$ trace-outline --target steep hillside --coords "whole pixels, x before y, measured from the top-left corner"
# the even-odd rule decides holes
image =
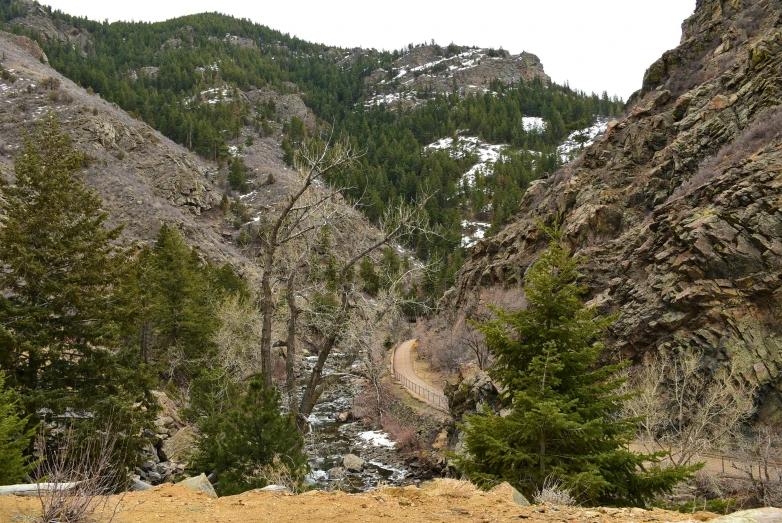
[[[622,313],[610,332],[610,353],[640,361],[648,354],[672,347],[702,348],[714,368],[728,360],[739,366],[746,377],[761,383],[766,417],[779,408],[782,365],[782,332],[779,327],[782,302],[782,111],[779,92],[782,85],[782,3],[775,0],[698,0],[695,14],[684,22],[681,44],[654,63],[644,77],[642,89],[632,97],[622,118],[609,123],[607,132],[575,162],[548,178],[534,183],[525,194],[517,220],[496,236],[476,245],[444,302],[454,311],[468,315],[484,290],[494,286],[515,287],[546,241],[536,230],[536,220],[553,223],[560,215],[567,238],[578,254],[588,259],[581,282],[587,285],[593,301],[605,313]]]
[[[228,214],[220,207],[225,188],[226,169],[199,157],[95,94],[86,91],[48,66],[48,58],[36,43],[24,37],[0,32],[0,52],[4,58],[0,62],[4,72],[0,83],[0,175],[8,181],[12,180],[13,162],[20,147],[23,133],[51,111],[58,116],[61,126],[92,159],[85,173],[88,184],[100,193],[113,224],[125,223],[124,236],[129,241],[148,242],[155,238],[162,223],[174,224],[206,258],[217,263],[228,262],[240,269],[252,267],[252,254],[236,244],[241,231],[254,222],[297,183],[296,173],[283,163],[279,133],[245,144],[245,135],[253,134],[252,127],[240,128],[236,142],[243,144],[241,153],[236,147],[232,155],[243,158],[249,191],[236,200],[242,203]],[[360,214],[345,205],[343,230],[334,231],[341,239],[335,246],[345,252],[352,252],[379,234]],[[307,113],[300,99],[271,92],[250,92],[248,96],[277,100],[281,117]]]
[[[218,170],[96,95],[91,95],[46,65],[47,57],[35,43],[23,37],[0,32],[0,49],[4,74],[0,86],[0,149],[0,171],[5,179],[10,179],[15,155],[20,148],[22,133],[51,111],[57,114],[62,126],[93,159],[85,174],[89,184],[101,194],[108,209],[112,223],[127,223],[125,233],[128,238],[143,241],[153,238],[162,222],[175,224],[206,254],[217,261],[237,260],[243,257],[221,239],[216,221],[203,215],[219,204],[221,192],[216,188]]]

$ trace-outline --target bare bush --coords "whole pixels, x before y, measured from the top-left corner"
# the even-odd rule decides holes
[[[424,445],[422,440],[418,435],[415,427],[406,426],[397,418],[393,414],[387,413],[384,419],[382,428],[388,433],[390,438],[396,443],[396,448],[404,454],[412,454],[423,449]]]
[[[763,506],[782,506],[782,431],[782,427],[766,424],[761,424],[748,436],[740,439],[737,454],[737,459],[731,461],[732,468],[742,473],[747,479],[751,486],[751,493],[756,503]]]
[[[218,352],[218,360],[225,371],[231,376],[234,381],[241,381],[260,372],[261,368],[261,359],[257,349],[257,341],[260,336],[262,321],[262,316],[253,304],[244,302],[236,297],[231,297],[220,304],[217,311],[220,322],[220,326],[215,336]]]
[[[626,402],[627,416],[640,418],[638,437],[648,450],[669,452],[672,465],[678,466],[689,464],[699,456],[711,451],[728,449],[754,411],[753,401],[756,389],[742,379],[735,366],[714,371],[707,369],[700,352],[681,349],[679,353],[660,354],[642,365],[632,380],[632,387],[640,391]]]
[[[461,365],[471,360],[471,351],[466,341],[461,339],[460,335],[449,328],[436,331],[430,330],[426,331],[422,329],[417,337],[420,341],[417,348],[419,355],[429,362],[433,370],[448,375],[452,375],[456,373]]]
[[[77,438],[72,427],[66,431],[53,451],[46,451],[47,440],[40,434],[36,444],[44,456],[35,473],[41,507],[40,522],[82,523],[97,521],[111,522],[117,514],[122,495],[112,499],[112,494],[125,479],[121,464],[128,449],[119,446],[120,438],[109,429],[96,433],[85,439]]]
[[[545,479],[543,484],[532,497],[535,504],[549,504],[557,506],[577,506],[577,501],[563,482],[551,476]]]
[[[281,464],[279,459],[275,458],[274,462],[254,471],[254,476],[265,480],[268,485],[277,485],[286,487],[291,492],[295,494],[299,494],[306,491],[308,488],[305,483],[301,481],[300,477],[292,474],[290,468]]]

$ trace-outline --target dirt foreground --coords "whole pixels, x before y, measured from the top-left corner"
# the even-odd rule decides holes
[[[519,508],[502,493],[477,491],[469,484],[439,480],[424,487],[386,488],[363,494],[314,491],[300,495],[266,492],[253,492],[215,499],[202,492],[193,491],[178,485],[164,485],[142,492],[127,493],[121,500],[114,522],[125,523],[179,522],[184,523],[239,523],[279,521],[352,523],[382,521],[467,522],[498,522],[502,521],[615,523],[620,522],[692,522],[707,521],[717,516],[709,513],[683,514],[656,509],[649,511],[641,509],[585,509],[545,505]],[[0,500],[0,522],[32,522],[40,507],[37,498],[2,496]]]

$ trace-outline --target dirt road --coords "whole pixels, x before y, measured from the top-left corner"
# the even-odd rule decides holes
[[[444,395],[442,390],[426,382],[418,377],[415,373],[413,367],[411,352],[417,341],[416,339],[411,339],[400,344],[395,350],[393,360],[393,368],[395,377],[400,381],[409,393],[418,399],[439,410],[448,412],[448,402]]]

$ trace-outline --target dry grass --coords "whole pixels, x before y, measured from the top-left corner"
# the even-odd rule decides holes
[[[454,498],[470,498],[479,492],[479,489],[473,484],[468,481],[459,480],[448,478],[439,478],[421,487],[431,496],[438,496]]]

